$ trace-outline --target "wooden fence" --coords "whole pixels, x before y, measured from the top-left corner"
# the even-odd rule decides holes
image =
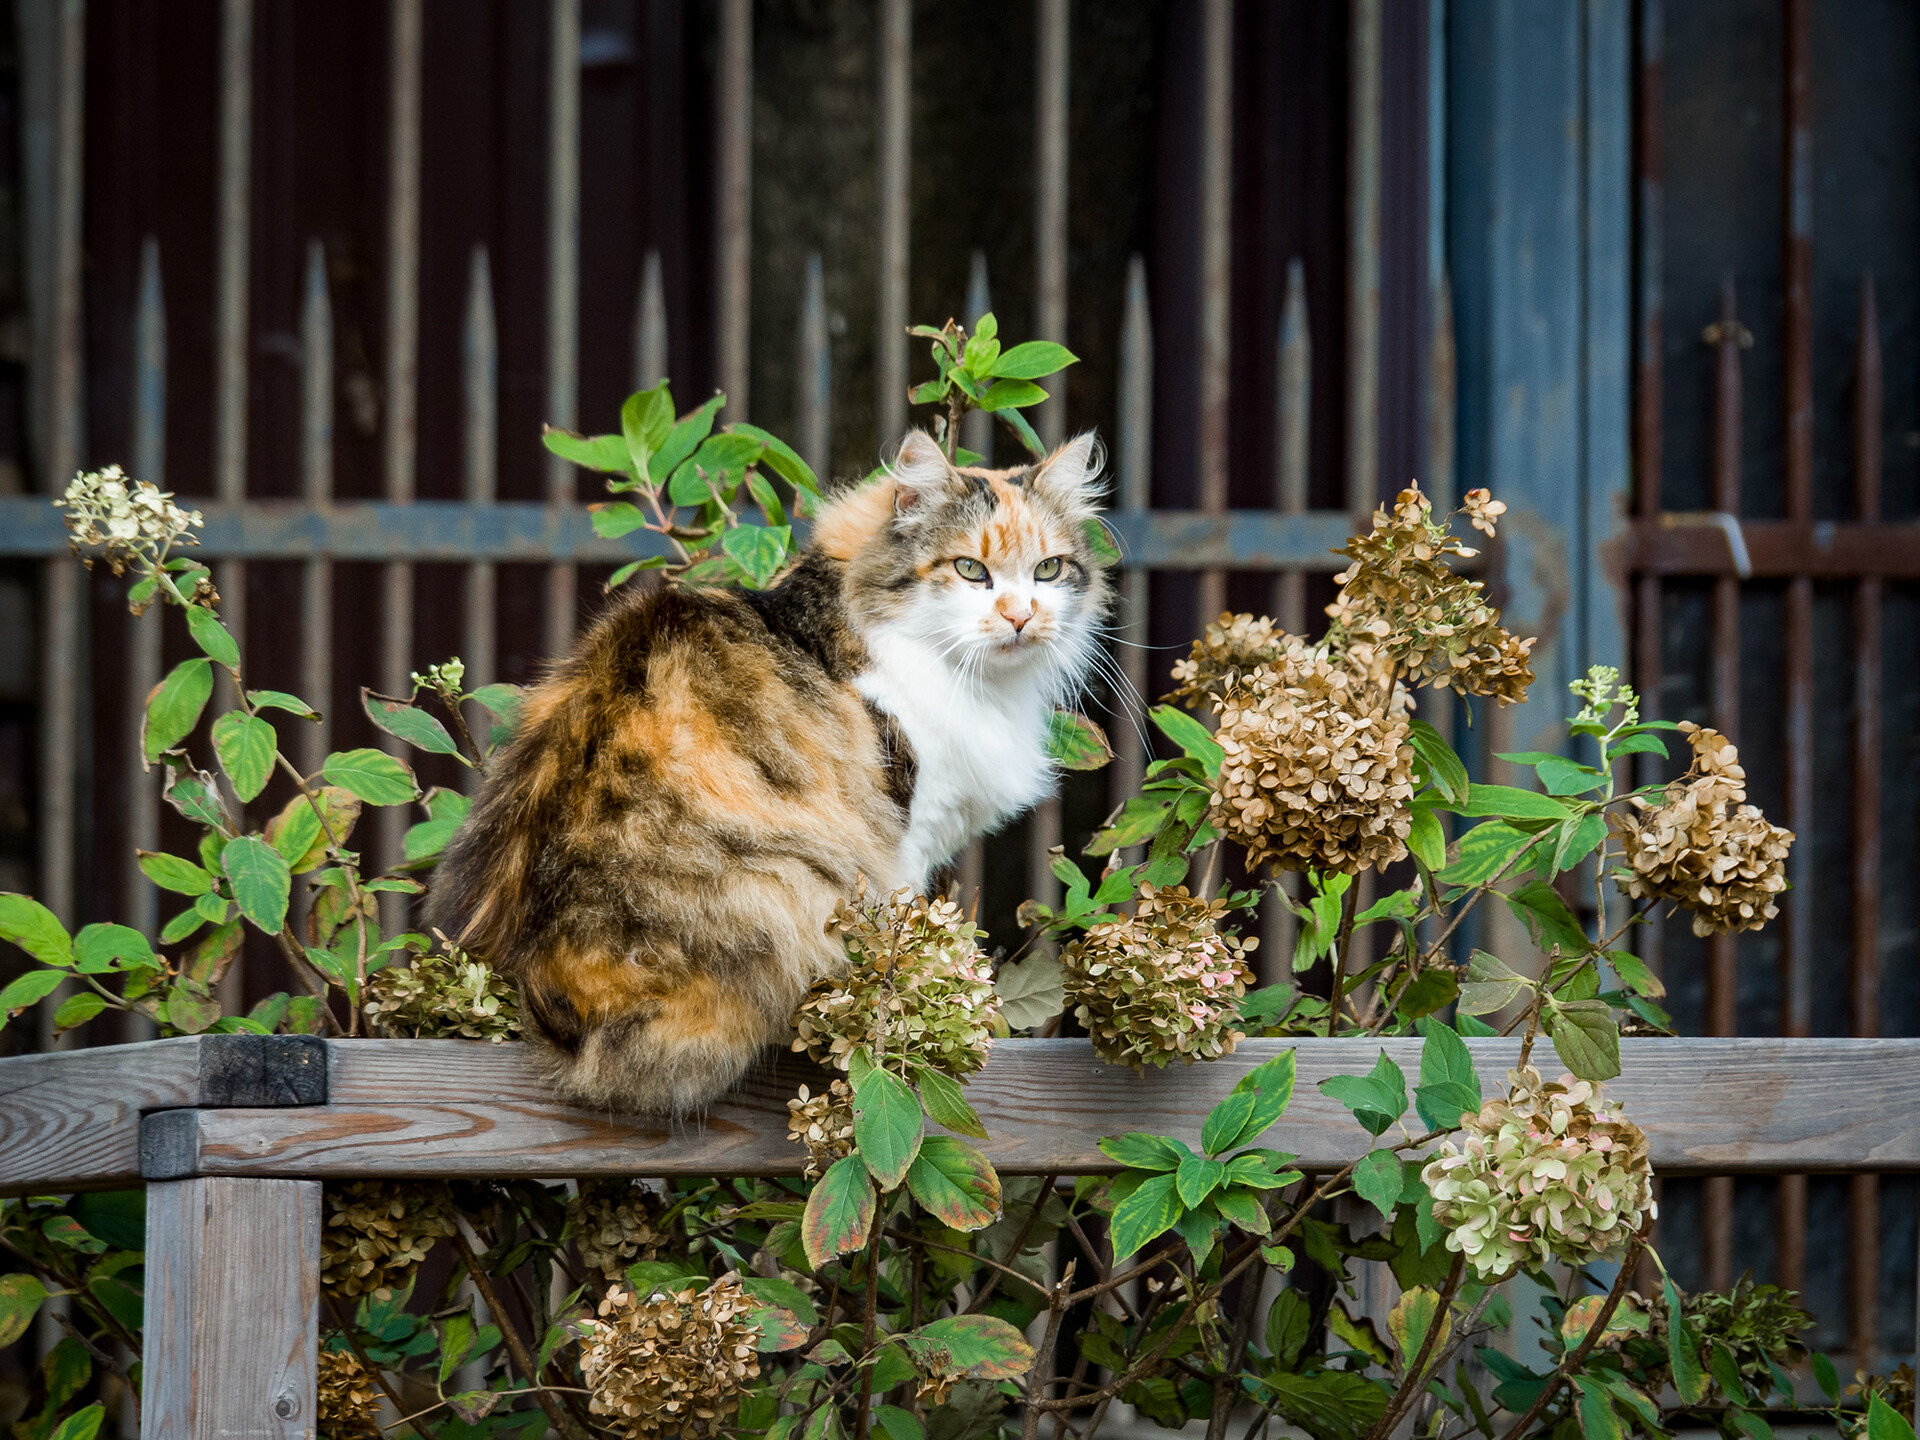
[[[811,1072],[795,1061],[771,1065],[693,1124],[581,1110],[557,1100],[525,1046],[458,1041],[323,1040],[317,1037],[205,1036],[0,1060],[0,1195],[146,1185],[147,1233],[141,1434],[151,1440],[220,1440],[235,1435],[309,1438],[314,1431],[322,1183],[357,1178],[475,1179],[799,1173],[806,1155],[785,1137],[786,1100]],[[1623,1073],[1609,1088],[1649,1135],[1656,1174],[1920,1170],[1920,1040],[1778,1039],[1623,1040]],[[1300,1069],[1293,1105],[1269,1139],[1324,1172],[1360,1156],[1372,1141],[1316,1082],[1365,1067],[1382,1046],[1406,1070],[1419,1066],[1419,1040],[1250,1041],[1221,1062],[1144,1074],[1099,1063],[1085,1040],[1004,1041],[968,1092],[993,1139],[984,1147],[1003,1174],[1095,1173],[1115,1168],[1095,1147],[1100,1136],[1136,1128],[1197,1142],[1203,1116],[1254,1065],[1292,1043]],[[1516,1061],[1517,1040],[1469,1040],[1481,1076],[1496,1077]]]

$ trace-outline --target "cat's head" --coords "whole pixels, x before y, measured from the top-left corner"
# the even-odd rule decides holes
[[[897,629],[934,647],[958,669],[983,676],[1023,672],[1055,681],[1062,694],[1077,687],[1093,655],[1110,594],[1109,582],[1089,538],[1098,513],[1099,451],[1092,434],[1079,436],[1030,466],[1001,470],[954,466],[933,438],[915,430],[879,479],[838,499],[823,512],[815,528],[816,545],[847,563],[849,616],[858,630]]]

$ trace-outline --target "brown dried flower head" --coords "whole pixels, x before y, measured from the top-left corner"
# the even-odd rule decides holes
[[[1095,1052],[1108,1061],[1143,1069],[1173,1061],[1213,1060],[1231,1052],[1245,1036],[1236,1026],[1239,1001],[1252,977],[1244,958],[1258,944],[1220,929],[1229,907],[1223,900],[1208,901],[1189,894],[1185,887],[1161,889],[1145,885],[1133,916],[1095,925],[1061,954],[1068,1004],[1090,1035]]]
[[[326,1220],[322,1233],[322,1285],[329,1293],[342,1298],[387,1292],[406,1285],[438,1240],[455,1234],[454,1210],[444,1187],[416,1182],[362,1181],[325,1187]]]
[[[846,1070],[853,1050],[864,1047],[874,1056],[899,1055],[959,1078],[983,1067],[991,1048],[998,1005],[990,964],[976,943],[981,933],[950,899],[930,900],[903,889],[875,904],[842,902],[827,923],[827,932],[843,940],[849,963],[846,972],[817,981],[796,1009],[794,1050],[806,1052],[819,1063]]]
[[[582,1261],[611,1281],[619,1280],[632,1263],[656,1259],[670,1238],[660,1221],[666,1206],[662,1196],[633,1180],[583,1181],[567,1205],[567,1214]]]
[[[370,1028],[377,1035],[395,1038],[462,1038],[499,1042],[520,1037],[519,1001],[514,988],[489,966],[454,948],[453,953],[420,955],[409,965],[389,965],[369,977],[366,1011]]]
[[[1916,1376],[1912,1362],[1902,1362],[1897,1368],[1878,1374],[1870,1374],[1864,1370],[1856,1370],[1854,1382],[1845,1387],[1844,1396],[1861,1406],[1861,1410],[1840,1412],[1839,1432],[1847,1440],[1859,1440],[1867,1434],[1865,1408],[1875,1395],[1911,1424],[1916,1419]]]
[[[1396,710],[1373,647],[1360,645],[1336,657],[1295,645],[1278,664],[1260,667],[1221,701],[1216,739],[1225,751],[1207,821],[1246,849],[1249,867],[1352,872],[1391,863],[1404,857],[1413,784],[1407,717]]]
[[[1293,648],[1299,648],[1303,642],[1283,631],[1271,617],[1223,613],[1218,620],[1208,624],[1202,637],[1194,642],[1188,657],[1175,663],[1171,674],[1178,686],[1168,697],[1194,708],[1203,701],[1215,702],[1259,666],[1275,664]]]
[[[318,1433],[329,1440],[377,1435],[380,1397],[375,1381],[356,1355],[350,1351],[329,1349],[323,1344],[319,1352],[316,1400]]]
[[[1658,801],[1635,796],[1633,813],[1614,813],[1609,818],[1622,841],[1629,872],[1625,886],[1632,897],[1670,899],[1691,912],[1694,933],[1701,937],[1761,928],[1778,913],[1776,898],[1787,886],[1785,862],[1795,835],[1768,822],[1758,808],[1746,803],[1745,775],[1736,748],[1717,732],[1683,722],[1682,727],[1695,754],[1689,773],[1667,785]]]
[[[677,1293],[657,1290],[644,1300],[632,1290],[615,1284],[598,1307],[598,1318],[582,1321],[581,1373],[591,1393],[589,1409],[632,1440],[665,1435],[700,1437],[720,1434],[737,1409],[741,1391],[759,1375],[758,1332],[749,1316],[755,1304],[731,1274],[703,1288],[689,1287]]]
[[[1532,680],[1530,653],[1534,640],[1515,637],[1500,624],[1500,612],[1485,602],[1482,584],[1454,572],[1448,557],[1468,558],[1478,553],[1455,538],[1443,521],[1435,522],[1430,504],[1415,484],[1401,492],[1391,510],[1383,505],[1375,512],[1371,534],[1353,537],[1341,551],[1354,562],[1337,577],[1342,589],[1328,609],[1335,644],[1371,641],[1398,667],[1398,678],[1410,686],[1439,685],[1461,693],[1493,696],[1501,705],[1522,701]],[[1480,489],[1469,494],[1465,512],[1475,526],[1490,535],[1505,506]]]
[[[826,1092],[814,1096],[807,1085],[801,1085],[797,1098],[788,1100],[788,1139],[806,1146],[810,1158],[803,1174],[810,1180],[818,1179],[833,1162],[852,1152],[854,1145],[853,1092],[848,1082],[834,1079]]]
[[[1522,1263],[1540,1265],[1556,1258],[1578,1265],[1596,1259],[1617,1257],[1653,1210],[1648,1142],[1642,1129],[1625,1119],[1620,1102],[1606,1100],[1600,1086],[1566,1075],[1548,1084],[1531,1067],[1509,1072],[1509,1094],[1489,1099],[1477,1114],[1464,1115],[1458,1140],[1448,1138],[1421,1174],[1434,1199],[1434,1216],[1447,1231],[1446,1247],[1465,1256],[1477,1279],[1489,1280],[1509,1274]]]

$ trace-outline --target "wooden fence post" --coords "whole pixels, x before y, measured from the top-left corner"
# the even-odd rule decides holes
[[[311,1440],[315,1433],[321,1183],[312,1181],[241,1178],[197,1178],[148,1184],[144,1375],[141,1427],[143,1440]]]

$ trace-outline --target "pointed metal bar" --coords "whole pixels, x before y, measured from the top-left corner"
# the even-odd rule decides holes
[[[1346,420],[1346,507],[1356,518],[1372,510],[1378,496],[1378,434],[1380,294],[1380,208],[1382,100],[1382,0],[1354,0],[1350,10],[1348,176],[1347,373]]]
[[[497,335],[488,250],[483,244],[472,250],[463,333],[463,497],[469,504],[492,504],[496,498],[497,430]],[[483,560],[470,564],[467,571],[463,659],[467,668],[467,689],[475,688],[497,680],[496,599],[496,571],[492,562]]]
[[[878,447],[884,453],[896,444],[907,427],[908,407],[907,289],[909,269],[912,0],[880,0],[878,213],[879,221],[878,331],[876,353]]]
[[[1036,0],[1035,165],[1035,336],[1063,344],[1068,340],[1068,208],[1070,44],[1069,34],[1070,0]],[[1050,447],[1064,439],[1067,424],[1064,375],[1053,378],[1051,398],[1031,412],[1039,438]]]
[[[1230,372],[1233,36],[1234,12],[1232,0],[1201,0],[1202,105],[1200,150],[1199,321],[1199,410],[1197,421],[1199,508],[1206,513],[1224,513],[1228,506],[1228,471]],[[1212,621],[1224,608],[1224,575],[1208,570],[1200,578],[1201,620]]]
[[[1308,509],[1310,448],[1312,342],[1302,259],[1295,257],[1288,264],[1286,289],[1277,339],[1276,392],[1276,506],[1286,515],[1301,515]],[[1303,573],[1289,570],[1277,578],[1276,593],[1279,620],[1290,633],[1301,633],[1305,624],[1305,586]]]
[[[798,448],[803,458],[819,478],[827,479],[831,471],[831,352],[829,326],[824,288],[824,266],[820,251],[809,251],[806,264],[796,354],[796,403]]]
[[[976,248],[970,252],[968,286],[965,303],[964,314],[969,333],[976,329],[982,317],[993,310],[987,257],[984,250]],[[996,422],[991,413],[977,410],[966,414],[961,423],[960,444],[983,457],[988,465],[993,462]]]
[[[131,458],[134,477],[165,488],[165,452],[167,334],[159,243],[151,234],[143,240],[134,336],[134,371]],[[128,635],[126,740],[129,840],[135,850],[159,849],[161,774],[145,769],[139,743],[147,698],[161,678],[165,604],[152,604],[142,616],[131,617]],[[158,922],[157,890],[129,856],[124,866],[124,923],[151,935]],[[155,1038],[155,1022],[143,1015],[128,1015],[123,1030],[128,1042]]]
[[[751,168],[753,95],[752,0],[721,0],[719,11],[719,52],[715,91],[716,204],[717,352],[720,389],[727,395],[727,416],[735,421],[749,418],[751,258]]]
[[[580,0],[550,0],[547,225],[548,251],[546,423],[568,429],[577,425],[579,266]],[[558,562],[548,566],[545,651],[556,658],[570,649],[576,624],[576,571],[572,563]],[[556,454],[547,460],[547,499],[555,509],[571,508],[577,495],[577,469]]]
[[[667,322],[660,252],[656,249],[648,249],[643,264],[634,320],[634,364],[633,385],[634,389],[650,389],[669,374]]]
[[[334,338],[329,283],[324,245],[317,237],[309,242],[301,324],[302,379],[301,444],[303,497],[311,505],[328,506],[333,498],[334,383]],[[301,696],[321,714],[320,722],[302,727],[301,767],[310,774],[320,769],[331,747],[333,704],[332,663],[333,562],[330,556],[318,554],[302,563],[302,613]]]
[[[1129,260],[1120,342],[1116,440],[1117,498],[1122,514],[1144,517],[1151,504],[1152,407],[1153,399],[1153,337],[1145,258],[1135,253]],[[1141,714],[1129,708],[1144,697],[1151,682],[1149,642],[1149,573],[1130,567],[1122,577],[1117,634],[1122,643],[1117,660],[1133,694],[1119,697],[1111,738],[1117,756],[1112,766],[1111,802],[1116,806],[1137,793],[1147,759]]]

